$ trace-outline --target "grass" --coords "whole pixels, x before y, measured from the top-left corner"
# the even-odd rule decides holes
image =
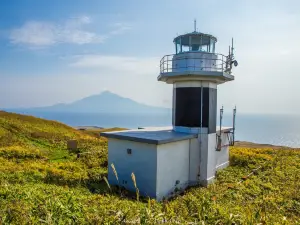
[[[167,224],[300,224],[300,150],[267,146],[262,147],[256,146],[242,145],[230,148],[230,167],[218,172],[216,182],[207,188],[197,187],[191,188],[184,193],[170,200],[159,203],[154,200],[138,197],[138,187],[136,187],[137,193],[131,197],[125,196],[124,191],[107,185],[107,163],[107,140],[93,132],[80,131],[59,123],[11,113],[0,112],[0,224],[133,224],[157,224],[163,222]],[[78,140],[78,153],[82,153],[77,159],[77,152],[67,151],[67,141],[72,139]],[[133,174],[132,181],[136,182]]]

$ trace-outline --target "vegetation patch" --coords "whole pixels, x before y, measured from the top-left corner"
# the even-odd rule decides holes
[[[7,147],[1,147],[0,150],[0,157],[6,158],[9,159],[41,159],[45,158],[39,149],[35,148],[29,148],[21,146],[11,146]]]
[[[132,181],[135,185],[136,192],[131,195],[127,192],[110,186],[106,183],[107,166],[107,140],[93,132],[75,130],[65,125],[55,122],[22,115],[0,112],[0,224],[158,224],[162,223],[167,224],[300,224],[300,151],[292,149],[268,146],[251,148],[247,146],[239,146],[230,148],[230,166],[216,173],[216,181],[206,188],[200,187],[194,187],[184,191],[182,195],[175,196],[172,200],[160,202],[147,198],[139,196],[138,178],[132,174]],[[67,140],[78,140],[77,152],[67,150]]]

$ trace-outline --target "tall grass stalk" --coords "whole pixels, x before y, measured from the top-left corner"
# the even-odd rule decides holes
[[[115,176],[117,180],[120,194],[121,194],[121,189],[120,182],[119,181],[117,172],[115,167],[113,163],[112,162],[111,167]]]
[[[138,202],[139,200],[139,190],[136,183],[136,178],[134,173],[132,172],[131,176],[134,186],[136,190],[136,196]]]
[[[106,177],[103,178],[107,185],[111,193],[111,188],[109,183]]]

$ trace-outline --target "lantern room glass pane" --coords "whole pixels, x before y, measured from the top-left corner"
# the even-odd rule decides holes
[[[215,53],[215,40],[214,39],[210,39],[210,51],[211,53]]]
[[[181,39],[180,38],[176,40],[176,54],[181,53],[182,52]]]
[[[201,51],[204,52],[209,52],[209,45],[205,44],[206,45],[201,45]]]
[[[180,43],[177,43],[177,50],[176,48],[177,52],[176,51],[177,54],[181,52],[181,48]]]
[[[188,52],[190,49],[191,48],[187,45],[183,45],[182,48],[182,52]]]
[[[192,37],[191,38],[191,51],[200,51],[201,41],[201,37],[199,36],[194,36]]]

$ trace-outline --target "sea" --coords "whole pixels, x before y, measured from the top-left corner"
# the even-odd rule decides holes
[[[242,114],[237,113],[236,118],[236,125],[235,140],[253,142],[263,144],[268,144],[300,148],[300,116],[274,115]],[[51,112],[20,112],[23,114],[29,114],[41,118],[55,120],[74,127],[79,126],[97,126],[106,128],[117,127],[136,129],[142,126],[171,126],[172,117],[171,113],[155,114],[136,114],[114,113],[73,113]],[[232,115],[224,114],[222,121],[222,126],[232,126]]]

